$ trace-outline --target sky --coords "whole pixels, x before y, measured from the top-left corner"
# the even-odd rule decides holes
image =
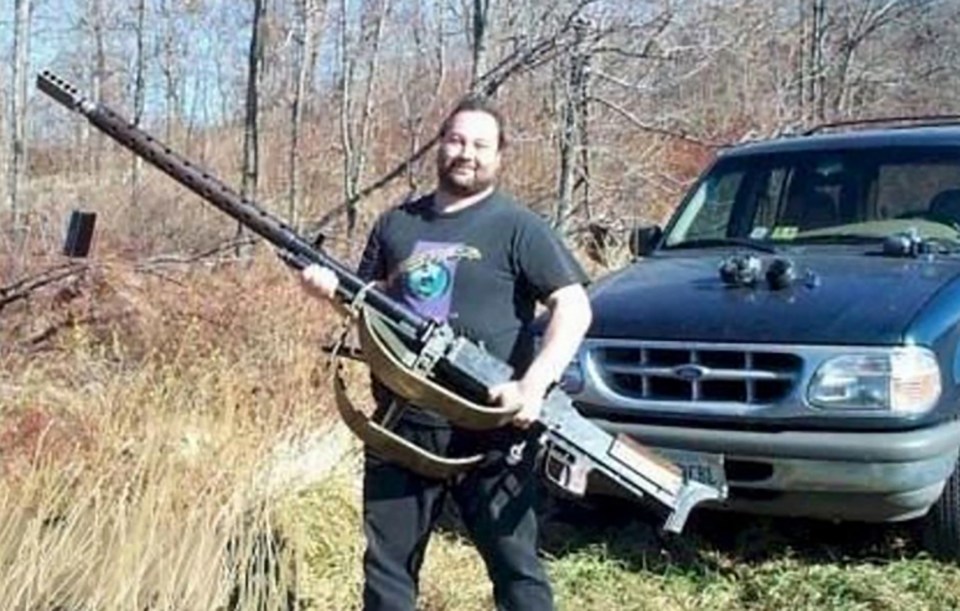
[[[244,10],[248,3],[207,0],[201,13],[189,17],[182,12],[183,1],[165,0],[182,7],[174,20],[164,19],[156,13],[164,0],[148,0],[148,33],[146,71],[147,88],[145,110],[148,119],[165,115],[163,64],[159,59],[161,39],[167,28],[173,28],[178,51],[187,57],[180,69],[184,72],[182,108],[185,113],[191,113],[195,121],[216,121],[231,104],[223,98],[230,93],[210,84],[222,81],[232,83],[241,82],[246,70],[245,56],[249,42],[249,26],[252,10]],[[84,13],[90,0],[33,0],[31,23],[28,103],[33,104],[39,94],[32,85],[33,75],[45,69],[50,69],[84,89],[88,89],[93,65],[92,36],[84,23]],[[135,59],[135,14],[126,3],[103,0],[104,10],[108,12],[107,52],[111,59],[110,70],[120,76],[112,80],[113,87],[123,91],[105,91],[110,106],[131,112],[132,100],[133,70]],[[12,86],[13,31],[14,15],[13,2],[8,0],[9,8],[0,17],[0,81],[2,85],[3,116],[8,120]]]

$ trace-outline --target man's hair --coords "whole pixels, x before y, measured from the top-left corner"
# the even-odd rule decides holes
[[[480,95],[469,95],[459,100],[457,104],[444,120],[440,128],[440,137],[443,138],[446,134],[455,116],[463,112],[480,112],[489,115],[495,120],[498,130],[498,149],[502,150],[507,146],[506,123],[502,115],[490,98]]]

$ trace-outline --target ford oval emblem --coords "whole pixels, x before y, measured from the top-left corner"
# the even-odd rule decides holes
[[[674,367],[673,372],[676,376],[686,381],[691,382],[698,380],[705,376],[708,371],[706,367],[694,364],[687,364]]]

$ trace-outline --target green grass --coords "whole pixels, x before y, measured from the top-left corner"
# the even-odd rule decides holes
[[[666,540],[655,531],[656,517],[624,502],[604,502],[588,508],[567,508],[542,521],[542,546],[559,609],[585,610],[630,609],[658,611],[704,609],[768,611],[837,609],[842,610],[960,609],[960,571],[955,565],[934,560],[918,549],[907,526],[838,525],[805,520],[768,518],[712,512],[698,514],[683,537]],[[362,546],[358,510],[359,496],[353,475],[330,482],[293,500],[288,516],[294,516],[301,532],[311,533],[302,544],[308,548],[303,575],[306,608],[358,609]],[[471,610],[492,609],[492,597],[481,559],[456,528],[447,527],[432,538],[422,576],[421,608]]]
[[[960,608],[960,575],[955,567],[931,560],[911,547],[896,528],[861,525],[828,525],[799,520],[770,519],[706,512],[683,538],[667,542],[658,539],[646,520],[623,517],[613,520],[601,510],[591,515],[609,524],[603,528],[588,527],[569,537],[563,549],[552,556],[551,567],[562,609],[749,609],[753,610],[812,609],[935,609]],[[578,524],[590,519],[589,514],[580,516]],[[544,531],[550,535],[549,523]]]

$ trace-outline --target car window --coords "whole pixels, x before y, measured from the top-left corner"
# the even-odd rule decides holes
[[[744,170],[732,172],[721,172],[702,181],[685,208],[686,213],[680,221],[683,226],[682,230],[675,233],[686,240],[698,240],[727,237],[729,230],[728,226],[732,214],[737,192],[745,174]]]
[[[761,173],[756,199],[756,208],[751,235],[756,235],[760,237],[766,237],[769,229],[775,226],[782,213],[787,172],[785,167],[773,167],[769,171]]]
[[[881,218],[894,218],[915,213],[923,213],[938,194],[953,189],[960,188],[960,168],[955,160],[944,160],[940,161],[926,161],[883,164],[878,168],[876,202]]]
[[[960,154],[953,148],[910,147],[892,147],[836,151],[806,151],[790,154],[739,156],[720,161],[702,178],[668,227],[665,242],[666,247],[698,242],[737,239],[785,242],[814,238],[820,241],[831,235],[847,238],[851,236],[884,237],[898,232],[915,231],[922,236],[956,239],[960,230]]]

